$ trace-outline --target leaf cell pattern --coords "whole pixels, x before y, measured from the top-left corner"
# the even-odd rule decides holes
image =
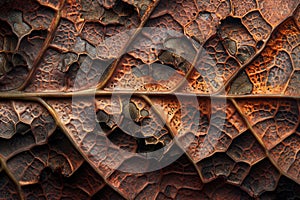
[[[2,0],[0,4],[0,199],[171,199],[300,199],[300,2],[296,0],[114,0]]]

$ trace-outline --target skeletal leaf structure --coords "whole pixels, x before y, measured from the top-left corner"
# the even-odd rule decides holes
[[[27,0],[0,0],[0,199],[188,199],[300,199],[300,0]]]

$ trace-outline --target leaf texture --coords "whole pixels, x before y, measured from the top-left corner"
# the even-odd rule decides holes
[[[297,0],[116,0],[5,0],[0,2],[0,199],[166,199],[300,199],[300,194],[300,27],[300,6]]]

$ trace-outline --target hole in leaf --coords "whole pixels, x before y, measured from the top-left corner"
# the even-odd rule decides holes
[[[259,49],[263,46],[264,42],[261,40],[257,42],[256,47],[258,49]]]

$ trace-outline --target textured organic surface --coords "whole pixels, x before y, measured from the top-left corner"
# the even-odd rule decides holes
[[[25,0],[0,0],[0,199],[160,199],[230,199],[300,199],[300,0]]]

